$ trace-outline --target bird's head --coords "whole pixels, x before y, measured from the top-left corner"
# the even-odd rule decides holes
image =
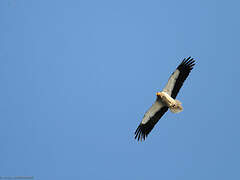
[[[161,92],[157,92],[156,95],[158,97],[162,97],[162,93]]]

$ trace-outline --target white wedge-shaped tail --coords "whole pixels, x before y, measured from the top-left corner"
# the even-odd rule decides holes
[[[169,107],[171,112],[174,113],[178,113],[184,110],[183,109],[183,108],[181,104],[182,104],[179,100],[175,100],[175,101],[174,105],[173,105]]]

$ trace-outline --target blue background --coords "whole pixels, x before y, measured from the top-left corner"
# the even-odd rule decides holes
[[[99,179],[110,180],[135,179],[139,180],[154,179],[181,179],[186,180],[219,179],[240,179],[239,168],[240,155],[239,110],[239,47],[240,17],[238,1],[215,1],[203,0],[199,1],[181,0],[160,1],[128,0],[115,1],[97,0],[82,1],[76,0],[0,0],[0,135],[1,151],[0,176],[32,176],[36,179],[48,180],[77,179]],[[146,111],[155,100],[155,93],[164,87],[169,77],[183,58],[191,55],[198,62],[180,92],[178,99],[183,102],[184,111],[176,115],[169,112],[160,120],[145,142],[140,143],[134,140],[134,132]]]

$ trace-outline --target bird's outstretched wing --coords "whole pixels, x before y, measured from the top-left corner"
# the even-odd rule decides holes
[[[163,90],[163,91],[167,93],[174,99],[175,99],[178,93],[184,82],[193,68],[193,67],[195,64],[195,60],[193,58],[189,57],[186,59],[185,57],[184,59],[174,72],[172,74],[169,79],[167,84]]]
[[[142,121],[138,127],[135,132],[135,139],[140,140],[145,140],[145,139],[151,131],[155,125],[159,120],[165,113],[168,109],[168,107],[163,104],[160,100],[160,99],[157,98],[157,99],[155,102],[145,114]]]

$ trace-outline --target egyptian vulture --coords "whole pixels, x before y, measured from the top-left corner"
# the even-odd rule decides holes
[[[188,58],[184,58],[180,65],[177,68],[172,74],[162,92],[157,92],[156,95],[157,97],[155,102],[149,109],[145,114],[140,124],[136,130],[135,133],[135,139],[140,140],[145,140],[145,139],[159,120],[168,110],[169,108],[172,113],[177,113],[182,112],[183,108],[180,101],[175,99],[178,93],[184,82],[193,68],[195,64],[195,60],[193,58],[189,57]]]

